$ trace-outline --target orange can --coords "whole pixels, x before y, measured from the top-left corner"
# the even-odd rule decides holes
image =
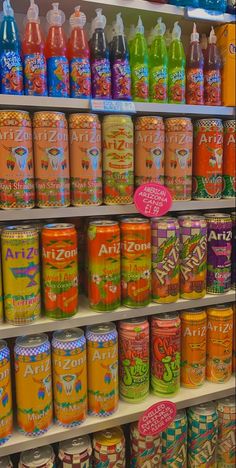
[[[225,305],[217,305],[211,308],[208,308],[207,313],[207,367],[206,371],[207,379],[212,382],[223,383],[230,379],[232,372],[232,358],[233,336],[233,312],[232,308]]]
[[[232,368],[233,372],[236,372],[236,306],[235,302],[232,306],[233,310],[233,353]]]
[[[224,138],[223,167],[223,187],[222,198],[234,198],[236,195],[236,162],[235,158],[236,152],[236,120],[228,120],[223,122],[224,132]]]
[[[0,446],[6,442],[10,437],[12,433],[13,423],[12,397],[11,384],[10,354],[10,352],[6,342],[4,340],[0,340]]]
[[[26,435],[34,436],[43,434],[47,431],[52,423],[53,407],[52,403],[51,358],[50,345],[47,334],[35,335],[17,337],[14,350],[15,358],[15,373],[16,391],[17,413],[17,420],[18,428]]]
[[[196,388],[201,385],[202,385],[205,379],[206,367],[206,342],[207,320],[207,316],[205,310],[191,309],[181,313],[181,386],[189,388]]]

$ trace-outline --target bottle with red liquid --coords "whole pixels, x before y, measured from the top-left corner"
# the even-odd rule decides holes
[[[186,87],[186,103],[192,105],[204,105],[204,59],[199,40],[199,35],[196,28],[196,24],[194,22],[193,31],[191,37],[191,41],[187,57],[187,64]]]
[[[48,12],[46,18],[50,26],[46,41],[45,50],[45,54],[47,61],[48,89],[49,96],[58,97],[69,97],[69,66],[67,56],[67,50],[66,37],[64,32],[62,26],[65,21],[65,14],[58,8],[60,3],[52,3],[53,9]]]
[[[221,76],[222,62],[218,48],[216,44],[217,40],[213,26],[210,33],[209,44],[206,52],[206,56],[204,70],[204,77],[205,99],[205,105],[221,106],[221,99],[221,82],[222,84]]]
[[[92,91],[92,97],[95,99],[111,99],[111,71],[109,55],[109,50],[104,31],[106,24],[106,17],[102,13],[102,9],[96,9],[96,16],[92,22],[92,37],[90,42],[91,58]]]
[[[47,96],[47,74],[46,61],[44,53],[44,47],[45,47],[40,26],[39,13],[39,9],[34,0],[30,0],[30,6],[27,13],[27,22],[24,34],[22,46],[24,61],[24,69],[25,91],[25,95],[43,96]]]
[[[91,94],[91,81],[90,58],[90,52],[88,42],[84,28],[86,21],[86,15],[80,11],[80,6],[77,6],[69,21],[72,28],[71,34],[68,43],[68,53],[70,77],[70,95],[74,98],[89,98]]]

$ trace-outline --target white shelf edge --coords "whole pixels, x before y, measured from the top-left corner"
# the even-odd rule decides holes
[[[163,399],[154,396],[150,394],[145,401],[138,404],[130,404],[120,401],[117,412],[106,418],[88,417],[82,425],[76,428],[67,429],[54,425],[46,434],[33,438],[27,437],[16,431],[7,443],[0,447],[0,456],[3,456],[19,452],[20,451],[58,442],[64,440],[95,432],[119,425],[126,424],[138,420],[144,411],[153,404]],[[217,384],[205,382],[203,386],[196,389],[190,389],[182,388],[175,397],[169,399],[175,403],[178,409],[180,409],[221,398],[227,397],[234,394],[235,382],[235,378],[233,375],[230,380],[224,384]]]
[[[73,317],[63,320],[54,320],[43,317],[31,324],[19,326],[10,325],[6,323],[0,324],[0,339],[12,338],[23,335],[27,335],[37,333],[49,332],[58,330],[97,324],[104,323],[108,321],[117,321],[130,318],[149,316],[156,314],[186,310],[190,308],[199,307],[205,307],[221,303],[229,303],[235,301],[235,291],[231,291],[225,294],[215,295],[206,295],[204,298],[196,300],[189,300],[181,299],[174,303],[166,304],[162,304],[152,303],[145,307],[132,309],[130,308],[123,307],[111,312],[96,312],[90,309],[87,304],[87,300],[83,297],[81,306],[77,314]]]

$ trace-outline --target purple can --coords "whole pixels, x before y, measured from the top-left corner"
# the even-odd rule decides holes
[[[232,224],[232,255],[231,268],[232,266],[231,278],[232,288],[235,289],[236,289],[236,212],[232,212],[231,214]]]
[[[211,213],[206,215],[205,215],[207,222],[207,292],[213,294],[221,294],[230,290],[231,286],[231,262],[232,240],[232,220],[229,214],[221,213]]]

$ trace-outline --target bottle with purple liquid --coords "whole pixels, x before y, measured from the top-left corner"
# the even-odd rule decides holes
[[[129,60],[129,54],[125,37],[124,32],[124,27],[122,18],[120,12],[116,16],[116,22],[114,26],[114,36],[111,44],[110,57],[111,61],[112,81],[112,98],[115,100],[131,100],[131,72]]]
[[[92,22],[92,37],[90,42],[91,58],[92,91],[92,97],[95,99],[111,99],[111,72],[109,56],[109,50],[106,39],[104,29],[106,25],[106,17],[102,13],[102,9],[96,9],[96,16]]]

